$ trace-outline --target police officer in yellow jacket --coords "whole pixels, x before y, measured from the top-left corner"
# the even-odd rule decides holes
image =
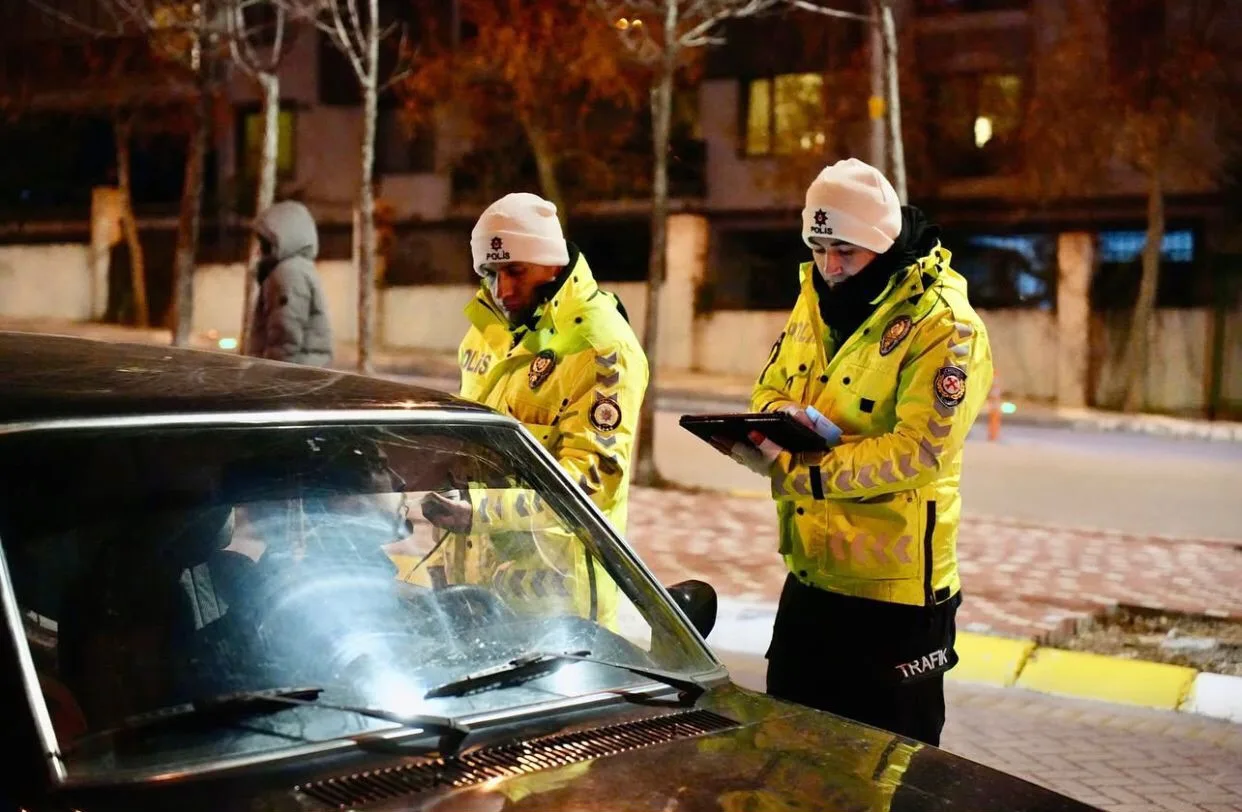
[[[827,453],[791,454],[759,434],[731,449],[736,459],[771,477],[779,524],[780,551],[790,571],[781,597],[768,658],[768,692],[937,745],[944,722],[943,674],[955,665],[955,614],[962,597],[955,546],[961,510],[959,487],[964,442],[993,382],[992,357],[986,329],[968,300],[965,280],[950,267],[951,255],[918,208],[901,206],[889,181],[876,169],[853,158],[826,167],[807,189],[802,234],[815,260],[800,267],[800,296],[752,392],[753,410],[784,411],[837,443]]]
[[[598,286],[583,254],[563,237],[554,204],[530,193],[511,193],[485,209],[471,235],[473,266],[482,279],[481,289],[465,309],[471,326],[460,346],[461,395],[515,417],[544,445],[619,531],[625,532],[630,462],[641,404],[648,384],[647,359],[618,299]],[[486,536],[493,545],[508,545],[501,561],[508,584],[519,584],[519,574],[540,567],[556,570],[579,612],[610,626],[615,622],[617,589],[597,561],[586,561],[585,547],[560,525],[533,490],[471,486],[455,498],[431,493],[423,503],[424,516],[441,527]],[[505,580],[500,572],[491,572],[497,586]],[[508,594],[506,598],[520,601],[523,595]],[[484,554],[478,566],[489,566]]]

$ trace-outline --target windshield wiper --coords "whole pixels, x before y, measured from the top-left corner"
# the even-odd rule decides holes
[[[432,689],[424,695],[426,699],[461,695],[482,690],[519,684],[539,678],[556,670],[568,662],[585,662],[627,671],[676,688],[680,691],[682,701],[692,705],[707,689],[696,680],[663,671],[593,658],[588,650],[560,652],[534,652],[522,655],[504,663],[475,672]]]
[[[187,724],[215,723],[222,724],[237,718],[266,714],[296,706],[308,706],[350,712],[440,734],[439,750],[454,752],[471,732],[469,727],[451,718],[421,714],[403,714],[382,709],[323,702],[317,701],[324,689],[317,687],[289,687],[223,694],[130,717],[117,726],[86,734],[61,751],[66,755],[94,741],[154,728],[175,727]]]

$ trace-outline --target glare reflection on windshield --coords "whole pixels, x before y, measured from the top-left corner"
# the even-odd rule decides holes
[[[0,437],[0,491],[11,495],[0,510],[0,538],[22,613],[31,618],[27,639],[58,738],[64,741],[116,726],[133,716],[207,697],[291,685],[322,686],[324,703],[453,717],[498,711],[640,684],[645,678],[616,668],[578,662],[485,691],[427,699],[429,689],[532,652],[588,651],[599,660],[691,675],[712,669],[711,661],[597,522],[510,427],[317,426],[280,428],[205,428],[40,434],[35,454],[22,434]],[[107,759],[84,754],[69,771],[152,768],[266,751],[388,727],[393,723],[311,706],[279,710],[237,727],[119,742]],[[447,505],[463,523],[431,522],[432,505]]]

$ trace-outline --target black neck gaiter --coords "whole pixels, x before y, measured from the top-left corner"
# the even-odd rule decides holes
[[[830,287],[816,267],[813,282],[818,298],[821,318],[840,343],[855,332],[874,311],[877,305],[872,303],[884,290],[891,278],[930,252],[939,238],[940,228],[928,222],[921,210],[910,206],[902,206],[902,230],[890,249],[877,257],[858,274]]]

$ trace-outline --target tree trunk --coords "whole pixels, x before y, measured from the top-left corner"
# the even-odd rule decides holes
[[[902,205],[908,202],[907,180],[901,119],[898,48],[894,16],[890,2],[886,0],[877,0],[879,21],[881,26],[884,51],[888,124],[889,161],[891,165],[890,177]]]
[[[117,155],[117,170],[121,209],[121,224],[130,254],[131,277],[135,322],[138,327],[147,327],[150,323],[143,248],[139,236],[133,206],[131,184],[131,146],[132,122],[126,114],[118,113],[114,120],[114,127]]]
[[[664,483],[655,462],[654,421],[657,405],[659,310],[661,294],[666,275],[667,224],[669,203],[668,162],[673,86],[675,75],[677,52],[678,3],[673,0],[665,0],[664,43],[659,71],[652,95],[653,149],[654,167],[651,208],[651,238],[645,327],[643,341],[649,366],[649,384],[640,413],[636,470],[633,482],[647,486],[658,486]]]
[[[173,346],[187,346],[192,333],[193,287],[200,227],[205,158],[210,125],[210,88],[202,82],[198,90],[198,97],[194,104],[191,128],[188,143],[174,264],[173,295]]]
[[[885,97],[887,92],[886,85],[886,54],[880,21],[878,3],[873,1],[873,12],[869,35],[870,92],[869,109],[870,135],[870,152],[872,165],[887,176],[887,162],[887,123]]]
[[[1148,365],[1149,330],[1157,294],[1161,251],[1165,229],[1164,202],[1161,161],[1155,160],[1150,171],[1146,239],[1142,256],[1142,276],[1127,341],[1123,364],[1125,394],[1122,408],[1125,413],[1136,413],[1145,406]]]
[[[542,128],[530,120],[528,116],[521,116],[522,124],[535,157],[537,172],[541,190],[544,197],[556,205],[559,219],[563,228],[567,222],[567,208],[556,172],[556,161],[546,135]]]
[[[376,282],[376,247],[374,215],[375,208],[373,178],[374,155],[378,102],[378,39],[380,31],[378,24],[378,0],[369,0],[369,18],[371,22],[368,33],[365,67],[368,76],[360,78],[363,101],[363,125],[360,149],[359,230],[358,307],[358,344],[357,371],[369,375],[374,367],[372,363],[374,314],[373,302]]]
[[[255,216],[259,215],[273,204],[276,190],[279,135],[280,92],[279,77],[274,73],[258,73],[257,78],[261,90],[264,127],[258,172],[255,208]],[[248,258],[244,280],[241,348],[248,347],[252,325],[254,301],[256,292],[259,251],[257,235],[252,233],[249,241]]]

